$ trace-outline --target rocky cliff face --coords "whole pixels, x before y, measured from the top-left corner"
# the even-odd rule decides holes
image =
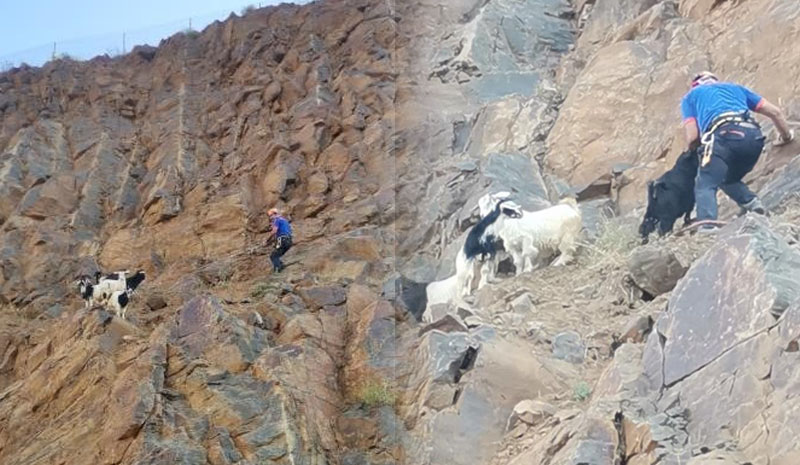
[[[705,68],[752,86],[797,118],[795,53],[800,7],[793,0],[711,1],[420,0],[413,2],[353,0],[258,10],[114,59],[100,58],[84,63],[61,61],[0,74],[0,463],[418,464],[515,464],[796,463],[793,358],[797,351],[798,256],[797,147],[771,148],[750,178],[775,216],[734,220],[719,238],[675,238],[633,251],[644,182],[667,168],[680,150],[678,103],[691,73]],[[526,209],[541,209],[568,192],[579,194],[587,235],[577,265],[511,277],[479,291],[470,305],[439,308],[431,325],[417,324],[425,283],[452,274],[453,257],[475,215],[480,195],[511,189]],[[98,269],[143,268],[149,276],[124,320],[82,307],[70,280]],[[271,276],[264,246],[265,210],[274,204],[285,208],[297,233],[286,273]],[[623,215],[607,222],[602,213]]]
[[[214,24],[199,33],[174,35],[156,48],[141,47],[118,59],[97,58],[88,62],[54,61],[39,69],[22,68],[0,75],[0,301],[2,308],[0,346],[0,463],[296,463],[340,463],[350,450],[366,451],[378,441],[359,442],[346,435],[348,418],[363,422],[373,414],[357,407],[368,399],[369,378],[358,378],[358,342],[346,338],[360,322],[361,312],[378,304],[377,293],[349,295],[346,286],[356,281],[379,291],[384,273],[391,268],[392,231],[386,228],[394,214],[393,171],[390,143],[394,123],[396,19],[390,3],[369,1],[269,8]],[[148,276],[124,322],[100,310],[84,311],[71,280],[98,267],[106,271],[143,268]],[[281,206],[293,221],[296,243],[286,275],[271,278],[265,240],[268,207]],[[388,446],[375,456],[398,457],[396,448]],[[380,314],[394,325],[395,313]]]
[[[263,211],[271,205],[283,206],[297,224],[299,243],[352,231],[365,224],[376,224],[392,210],[389,178],[393,176],[387,145],[392,129],[391,110],[394,100],[394,68],[390,51],[395,37],[394,22],[387,7],[364,3],[341,8],[326,4],[266,10],[212,25],[197,35],[179,34],[163,42],[158,49],[140,48],[117,60],[98,58],[87,63],[56,61],[40,69],[16,69],[2,76],[0,144],[3,148],[2,171],[3,278],[2,301],[37,311],[47,310],[67,295],[66,283],[81,257],[92,255],[106,269],[125,267],[157,271],[195,260],[213,260],[251,246],[267,224]],[[329,205],[348,206],[349,215],[335,215]]]

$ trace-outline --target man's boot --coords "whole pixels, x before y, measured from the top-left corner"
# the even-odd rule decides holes
[[[765,215],[766,211],[763,205],[758,197],[754,197],[750,202],[740,205],[743,214],[747,212],[753,212],[761,215]]]

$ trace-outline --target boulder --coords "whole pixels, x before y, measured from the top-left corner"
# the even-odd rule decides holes
[[[786,199],[800,192],[800,155],[795,157],[784,167],[777,173],[772,176],[770,181],[759,190],[759,195],[765,207],[770,210],[774,209],[780,205]]]
[[[150,294],[146,300],[146,304],[151,311],[159,310],[166,307],[167,303],[163,295],[159,294]]]
[[[519,421],[531,426],[535,426],[547,418],[553,416],[556,410],[550,403],[528,399],[520,402],[514,406],[513,411],[509,418],[507,430],[512,430]]]
[[[645,375],[657,403],[658,412],[650,420],[652,437],[667,457],[683,457],[686,450],[711,449],[721,441],[739,437],[741,452],[755,462],[779,462],[800,456],[800,449],[778,439],[766,439],[766,432],[800,407],[793,399],[799,384],[787,381],[796,377],[786,363],[796,358],[793,341],[800,339],[800,255],[770,230],[766,219],[749,215],[723,229],[717,243],[700,259],[696,261],[673,292],[667,311],[659,317],[646,345],[642,361]],[[783,424],[781,434],[794,434],[795,426]]]
[[[672,251],[656,245],[648,245],[636,248],[631,254],[628,265],[631,275],[636,286],[645,291],[654,297],[671,291],[686,272],[686,268],[682,265]]]
[[[345,303],[347,299],[347,294],[344,288],[336,286],[319,286],[301,290],[300,294],[303,298],[307,306],[313,309],[318,309],[327,306],[332,306],[341,305]]]
[[[534,299],[531,294],[526,292],[514,298],[509,304],[510,309],[516,313],[524,315],[533,315],[536,309],[534,302]]]
[[[564,360],[568,362],[578,364],[583,363],[585,357],[586,347],[579,334],[573,331],[566,331],[556,335],[553,339],[552,346],[553,355],[558,359]]]
[[[430,433],[423,438],[430,449],[430,463],[448,463],[456,465],[480,463],[487,463],[496,453],[499,441],[506,431],[509,417],[519,402],[530,398],[530,393],[536,393],[543,397],[564,391],[578,376],[571,365],[555,360],[542,360],[527,350],[519,350],[524,341],[513,339],[502,339],[495,334],[487,332],[483,338],[472,369],[462,375],[455,396],[450,398],[451,406],[435,414],[426,415],[425,426]]]

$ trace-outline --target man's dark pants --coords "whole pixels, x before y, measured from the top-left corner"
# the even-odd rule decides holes
[[[280,258],[290,249],[292,245],[292,241],[291,236],[281,236],[276,238],[276,246],[275,250],[271,253],[270,257],[273,267],[274,271],[280,271],[284,266]]]
[[[759,129],[754,126],[731,123],[722,126],[715,131],[714,136],[712,156],[709,163],[700,167],[696,181],[695,194],[698,220],[716,220],[718,212],[716,193],[718,188],[723,190],[727,195],[741,206],[752,201],[756,196],[742,181],[743,177],[753,169],[761,154],[764,144],[764,137]]]

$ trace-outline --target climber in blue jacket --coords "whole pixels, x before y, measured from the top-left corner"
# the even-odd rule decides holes
[[[281,261],[281,257],[292,247],[292,230],[288,220],[282,216],[277,208],[271,208],[268,213],[271,223],[271,228],[269,238],[275,237],[276,241],[275,250],[271,253],[270,257],[273,267],[273,272],[280,272],[287,266]]]
[[[694,76],[691,84],[692,88],[681,100],[681,110],[686,141],[689,148],[697,147],[698,143],[703,145],[701,162],[695,185],[697,221],[717,220],[717,209],[716,192],[720,188],[744,210],[764,214],[765,210],[757,196],[742,182],[742,178],[753,169],[761,154],[765,139],[757,122],[752,118],[750,111],[765,115],[773,121],[780,137],[772,145],[777,146],[791,143],[793,135],[780,109],[748,88],[734,83],[722,82],[711,72],[705,71]],[[713,231],[715,226],[707,225],[702,228],[701,232]]]

